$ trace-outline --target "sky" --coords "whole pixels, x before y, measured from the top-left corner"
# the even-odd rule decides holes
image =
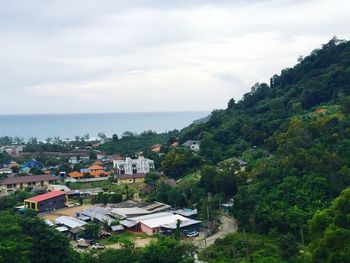
[[[257,82],[269,82],[270,77],[285,68],[295,66],[300,55],[306,56],[314,49],[329,41],[335,35],[341,39],[350,39],[350,1],[346,0],[159,0],[36,0],[28,1],[0,0],[0,114],[71,113],[106,112],[204,111],[225,108],[230,98],[240,99]]]

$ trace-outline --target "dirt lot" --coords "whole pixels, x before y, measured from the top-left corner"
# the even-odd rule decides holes
[[[79,206],[69,207],[65,208],[54,211],[44,213],[40,214],[41,217],[48,220],[53,221],[58,217],[62,216],[66,216],[75,217],[76,213],[90,208],[94,206],[92,205],[81,205],[83,206]]]
[[[151,236],[150,238],[136,238],[133,240],[135,244],[135,247],[140,248],[147,246],[152,240]],[[120,243],[115,243],[117,244],[111,244],[106,246],[106,248],[110,248],[117,249],[121,248],[121,247]]]

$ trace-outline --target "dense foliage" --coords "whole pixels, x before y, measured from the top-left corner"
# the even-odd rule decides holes
[[[232,99],[226,110],[215,111],[208,122],[190,126],[182,131],[180,140],[201,139],[201,155],[207,163],[217,164],[222,160],[234,157],[243,159],[248,162],[246,171],[235,175],[237,194],[232,188],[234,201],[233,214],[239,221],[239,229],[271,236],[284,253],[283,258],[289,261],[299,259],[298,250],[312,240],[307,230],[307,223],[318,210],[326,209],[334,198],[350,185],[350,96],[350,42],[340,41],[334,38],[320,49],[313,51],[310,56],[303,58],[293,69],[284,69],[280,76],[274,75],[270,84],[256,84],[250,93],[244,95],[243,99],[237,103]],[[215,189],[214,183],[218,173],[216,168],[208,166],[202,173],[201,185],[208,191],[216,193],[219,191],[224,192],[225,186]],[[346,231],[340,229],[338,235],[332,235],[340,244],[346,236]],[[323,262],[344,262],[344,256],[336,260]],[[347,251],[350,245],[345,242]],[[317,254],[319,250],[311,250]],[[341,257],[340,252],[335,255]],[[347,255],[344,248],[343,254]]]
[[[49,262],[55,263],[56,262],[75,262],[78,256],[72,249],[67,238],[56,230],[55,230],[50,227],[42,220],[37,217],[34,212],[29,211],[22,216],[16,215],[9,212],[0,212],[0,262],[30,262],[34,263]]]
[[[350,188],[342,192],[340,196],[336,199],[335,199],[330,208],[317,212],[309,223],[310,229],[310,237],[312,241],[310,247],[313,252],[313,262],[347,262],[350,258]]]

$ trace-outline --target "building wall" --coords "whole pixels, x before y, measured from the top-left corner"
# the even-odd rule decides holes
[[[121,170],[123,169],[125,174],[130,174],[130,175],[134,173],[133,168],[133,166],[136,166],[136,172],[139,173],[148,173],[152,170],[154,169],[154,161],[152,160],[147,159],[143,157],[139,157],[138,159],[132,159],[128,157],[124,160],[114,160],[113,163],[113,167],[119,169],[117,170]]]
[[[49,211],[66,207],[66,196],[64,195],[56,197],[44,201],[38,202],[38,206],[39,212],[42,212]]]
[[[135,183],[143,183],[144,182],[144,178],[136,178],[135,181]]]
[[[140,224],[140,228],[142,232],[147,234],[148,235],[152,235],[158,232],[158,230],[159,229],[155,228],[154,229],[147,226],[141,223]]]
[[[43,186],[47,186],[51,183],[56,181],[42,181],[40,182],[36,182],[22,183],[10,185],[1,185],[0,190],[0,195],[5,196],[3,195],[8,195],[18,190],[24,189],[27,187],[34,187],[39,186],[37,187]]]

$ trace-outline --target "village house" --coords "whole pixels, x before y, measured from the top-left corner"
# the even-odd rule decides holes
[[[184,217],[180,215],[169,212],[162,212],[158,213],[136,217],[129,218],[130,220],[138,223],[138,230],[149,235],[153,235],[153,234],[166,232],[169,233],[176,231],[178,220],[180,223],[180,231],[182,232],[185,230],[199,230],[200,225],[201,221],[196,220]]]
[[[130,157],[126,157],[125,160],[119,160],[121,159],[113,160],[113,166],[115,170],[116,168],[117,174],[123,175],[124,174],[128,175],[137,174],[144,174],[148,173],[153,170],[154,170],[154,161],[146,158],[142,156],[141,156],[137,158],[139,159],[131,159]]]
[[[149,235],[160,233],[170,234],[176,231],[178,223],[180,223],[180,235],[184,236],[187,231],[199,231],[202,222],[192,218],[197,215],[197,210],[192,210],[188,209],[172,211],[170,206],[159,202],[147,203],[141,203],[129,200],[116,204],[110,204],[107,206],[95,206],[83,211],[77,213],[77,218],[84,221],[97,220],[101,222],[106,222],[109,224],[114,221],[118,221],[122,227],[118,226],[118,230],[127,229],[134,231],[140,231]],[[181,215],[185,213],[188,217]]]
[[[117,182],[117,183],[124,184],[141,183],[145,182],[144,181],[145,174],[143,173],[137,173],[135,174],[120,174],[116,176]]]
[[[105,177],[110,175],[112,173],[104,171],[104,168],[102,166],[95,164],[91,166],[90,166],[87,171],[91,176],[96,177]]]
[[[161,145],[160,144],[156,144],[152,146],[151,147],[151,151],[154,153],[160,153],[161,149]]]
[[[48,175],[44,174],[46,175],[24,176],[20,176],[16,177],[6,178],[0,181],[0,195],[5,196],[3,195],[8,195],[15,192],[15,191],[23,189],[27,187],[40,187],[47,186],[52,183],[60,180],[60,178],[56,176]]]
[[[24,200],[24,208],[28,208],[33,209],[39,212],[39,213],[47,211],[50,211],[66,207],[66,202],[68,201],[66,195],[67,194],[63,191],[53,191],[47,193],[30,198]]]
[[[79,179],[84,177],[83,173],[77,172],[78,171],[74,171],[70,173],[69,172],[68,176],[75,179]]]
[[[87,223],[79,219],[67,216],[61,216],[55,219],[56,229],[61,232],[65,234],[67,233],[71,238],[76,240],[77,239],[84,233],[85,229],[84,227]]]
[[[12,173],[12,169],[10,168],[0,168],[0,175],[7,175]]]
[[[62,191],[66,193],[67,193],[71,192],[71,188],[70,190],[67,186],[63,185],[58,185],[50,184],[47,189],[47,191],[51,191],[49,192],[56,191]]]
[[[198,140],[189,140],[187,141],[180,146],[191,149],[192,151],[199,152],[200,150],[200,141]]]

